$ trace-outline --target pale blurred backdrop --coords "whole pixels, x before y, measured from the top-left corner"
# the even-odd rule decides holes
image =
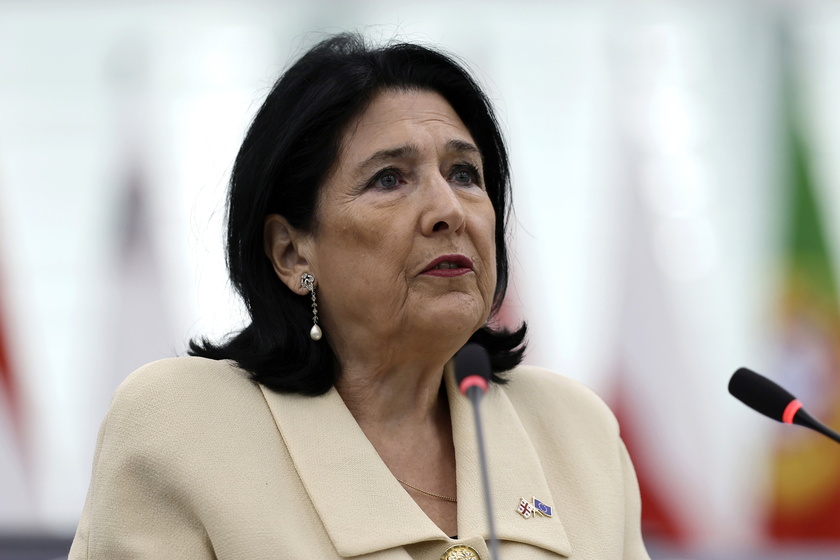
[[[383,1],[181,0],[135,2],[0,0],[0,557],[37,558],[32,542],[40,538],[65,546],[75,529],[89,480],[96,434],[112,393],[125,376],[144,362],[183,353],[190,336],[221,336],[242,325],[242,312],[226,281],[221,229],[226,181],[245,128],[273,82],[291,60],[329,33],[355,29],[380,42],[399,38],[445,49],[463,58],[486,87],[499,113],[511,150],[515,198],[514,271],[505,317],[530,321],[529,361],[585,381],[617,411],[643,487],[645,532],[654,559],[840,558],[840,447],[801,428],[777,425],[742,406],[725,391],[730,373],[744,364],[788,385],[815,415],[840,430],[840,325],[834,269],[840,261],[840,3],[748,1]]]

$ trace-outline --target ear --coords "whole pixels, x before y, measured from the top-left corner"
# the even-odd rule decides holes
[[[267,256],[272,263],[276,274],[294,293],[304,295],[309,292],[299,284],[303,272],[311,272],[310,263],[306,257],[310,236],[298,230],[289,224],[286,218],[278,214],[271,214],[266,217],[264,225],[264,250]]]

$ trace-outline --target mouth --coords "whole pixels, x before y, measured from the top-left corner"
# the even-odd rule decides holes
[[[451,277],[463,275],[474,271],[474,265],[472,260],[464,255],[456,254],[444,255],[437,258],[430,262],[422,272],[422,274],[443,277]]]

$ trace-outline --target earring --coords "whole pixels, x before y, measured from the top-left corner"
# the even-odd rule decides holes
[[[309,291],[311,295],[312,304],[313,324],[309,334],[313,341],[319,341],[322,337],[322,331],[318,324],[318,316],[315,286],[315,279],[313,275],[309,273],[304,273],[301,277],[301,287]]]

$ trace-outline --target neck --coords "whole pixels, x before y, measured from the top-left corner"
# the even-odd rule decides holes
[[[440,416],[442,406],[449,410],[442,384],[444,364],[437,364],[425,367],[390,367],[383,365],[344,363],[335,387],[360,426],[376,426],[394,433],[436,423]]]
[[[331,328],[331,342],[340,367],[335,387],[361,427],[370,422],[396,429],[406,422],[416,423],[435,418],[439,412],[443,373],[445,364],[461,346],[468,335],[456,336],[426,336],[415,332],[409,340],[407,333],[374,333],[367,331],[363,325],[356,325],[351,329]]]
[[[434,363],[419,367],[416,355],[408,367],[404,359],[401,367],[384,363],[374,364],[349,360],[345,354],[336,387],[347,407],[382,460],[394,476],[429,492],[452,497],[457,495],[455,468],[455,453],[452,435],[449,405],[443,381],[444,363]],[[425,513],[448,535],[457,534],[456,504],[406,489]]]

